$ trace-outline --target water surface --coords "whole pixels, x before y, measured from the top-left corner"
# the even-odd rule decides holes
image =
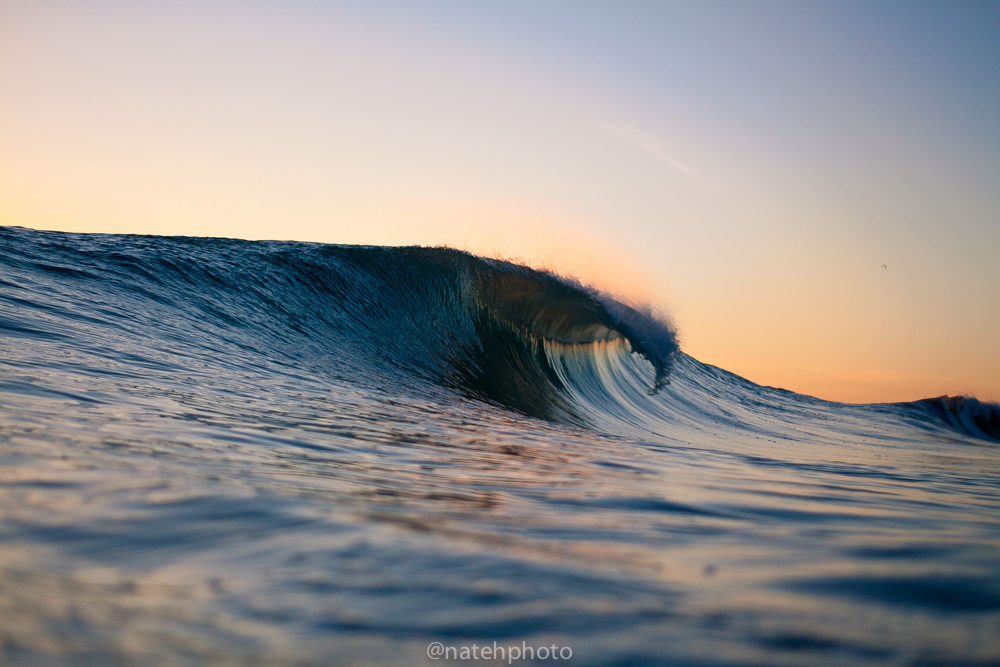
[[[970,398],[863,406],[832,403],[754,384],[683,354],[669,325],[566,280],[447,249],[358,247],[207,239],[80,235],[0,228],[0,659],[5,664],[449,664],[425,658],[427,643],[569,646],[578,665],[983,665],[1000,663],[1000,408]]]

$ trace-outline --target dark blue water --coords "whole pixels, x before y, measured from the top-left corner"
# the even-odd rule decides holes
[[[671,329],[646,314],[559,278],[445,249],[356,247],[207,239],[80,235],[0,228],[0,663],[20,665],[335,664],[459,664],[425,657],[427,644],[570,647],[578,665],[1000,665],[1000,407],[969,398],[864,406],[831,403],[758,385],[684,355]]]

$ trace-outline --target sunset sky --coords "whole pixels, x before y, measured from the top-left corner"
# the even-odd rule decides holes
[[[851,402],[910,400],[949,392],[1000,401],[1000,3],[596,2],[58,2],[6,0],[0,4],[0,224],[67,231],[217,236],[391,245],[444,243],[553,268],[637,302],[646,302],[674,320],[687,353],[761,383]]]

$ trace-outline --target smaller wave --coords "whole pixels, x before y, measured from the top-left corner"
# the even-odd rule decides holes
[[[942,396],[915,401],[907,404],[943,423],[952,429],[978,438],[992,440],[1000,442],[1000,404],[983,402],[971,396]]]

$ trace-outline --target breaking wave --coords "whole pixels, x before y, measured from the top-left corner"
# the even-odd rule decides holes
[[[448,248],[345,246],[219,239],[45,234],[7,227],[2,233],[8,249],[3,260],[36,273],[79,284],[81,295],[93,295],[94,303],[66,304],[70,319],[96,316],[86,312],[123,306],[114,325],[125,329],[147,302],[150,312],[171,309],[171,318],[161,315],[149,323],[180,343],[202,330],[241,343],[244,354],[277,354],[287,362],[336,367],[361,382],[378,381],[400,386],[423,381],[532,416],[574,425],[633,431],[638,426],[660,433],[694,425],[710,429],[721,410],[754,404],[773,415],[834,411],[837,405],[762,387],[704,365],[680,352],[672,325],[596,290],[557,275]],[[946,427],[980,438],[998,439],[998,407],[969,398],[941,398],[894,406],[902,414],[918,414],[934,428]],[[6,320],[0,326],[9,335],[23,335],[36,325],[42,335],[70,335],[42,325]],[[678,360],[683,360],[676,390],[665,391]],[[726,428],[753,428],[755,419],[726,420]],[[858,408],[842,406],[846,414],[855,415]]]

